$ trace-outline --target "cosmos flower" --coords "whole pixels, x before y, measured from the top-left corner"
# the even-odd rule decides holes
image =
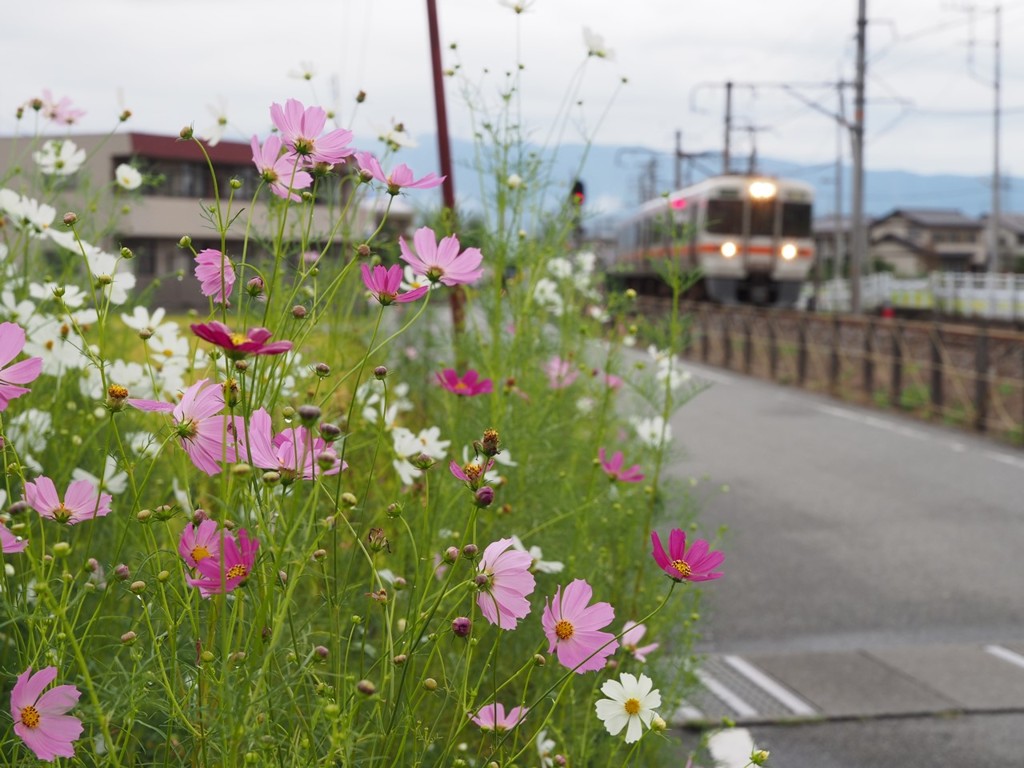
[[[229,531],[221,531],[217,534],[221,539],[220,558],[209,557],[197,560],[195,568],[199,575],[195,578],[188,577],[188,581],[191,586],[198,588],[203,598],[208,598],[215,594],[224,594],[245,583],[253,569],[260,542],[254,538],[250,538],[245,529],[239,529],[237,538]]]
[[[4,525],[0,523],[0,551],[5,554],[9,554],[22,552],[28,545],[28,541],[20,538],[13,533]]]
[[[352,132],[344,129],[337,129],[321,135],[326,125],[327,113],[320,107],[305,107],[299,100],[289,99],[283,107],[279,104],[273,103],[270,108],[271,118],[289,151],[300,158],[310,166],[320,163],[335,164],[353,154],[354,150],[347,146],[353,137]]]
[[[590,28],[585,26],[583,29],[583,36],[588,55],[589,56],[610,60],[614,60],[614,51],[607,46],[603,36],[593,32]]]
[[[24,484],[25,501],[43,517],[71,525],[96,517],[102,517],[109,514],[112,497],[108,494],[98,493],[94,485],[86,480],[75,480],[69,484],[63,500],[58,496],[54,482],[49,477],[41,476]]]
[[[438,244],[434,231],[428,227],[422,227],[415,232],[413,239],[415,249],[410,249],[403,237],[399,238],[401,258],[413,267],[415,272],[426,277],[433,283],[440,282],[448,286],[473,283],[483,275],[483,269],[479,267],[483,256],[478,248],[468,248],[460,253],[458,238],[454,235],[444,237]]]
[[[624,469],[624,456],[622,452],[618,451],[609,459],[607,459],[605,450],[602,446],[598,451],[599,457],[600,465],[611,481],[619,481],[629,483],[641,482],[645,476],[640,470],[640,465],[635,465]]]
[[[513,707],[506,713],[503,704],[495,702],[481,708],[475,715],[471,716],[472,722],[478,725],[483,731],[500,733],[512,729],[524,720],[528,711],[527,707],[519,706]]]
[[[651,532],[651,537],[653,546],[652,555],[663,571],[676,581],[706,581],[722,577],[724,573],[714,571],[724,560],[724,553],[709,548],[709,543],[702,539],[694,540],[687,551],[686,544],[686,533],[681,529],[674,529],[670,532],[669,549],[667,555],[656,530]]]
[[[246,429],[237,428],[240,458],[244,460],[248,455],[248,461],[256,467],[281,472],[283,480],[312,479],[316,476],[336,474],[348,466],[339,459],[333,448],[321,437],[314,437],[307,427],[289,428],[273,436],[271,418],[266,409],[261,408],[253,413]],[[326,464],[326,470],[322,468]]]
[[[491,393],[493,389],[493,383],[491,379],[480,379],[479,374],[475,369],[469,369],[461,376],[453,369],[446,369],[436,374],[436,378],[441,386],[448,391],[458,395],[467,397]]]
[[[652,680],[642,673],[639,678],[629,673],[621,673],[619,681],[609,680],[603,684],[601,690],[607,698],[598,700],[595,705],[596,715],[603,721],[608,732],[614,736],[626,729],[625,740],[627,744],[636,742],[641,738],[644,726],[650,728],[652,719],[658,714],[653,709],[661,706],[661,697],[659,691],[654,689]]]
[[[220,533],[217,524],[214,520],[208,518],[201,521],[198,525],[190,524],[184,528],[179,539],[178,552],[189,567],[195,569],[198,563],[208,558],[219,560],[221,547]]]
[[[195,335],[222,348],[231,359],[241,359],[250,355],[275,355],[290,351],[294,345],[288,340],[266,343],[272,334],[267,328],[255,328],[245,333],[234,332],[226,325],[217,321],[212,321],[202,324],[191,324],[190,327]]]
[[[474,491],[479,490],[485,481],[485,476],[493,467],[495,463],[494,459],[488,459],[486,463],[482,463],[478,458],[474,458],[461,466],[456,461],[452,460],[449,465],[450,473],[459,480],[467,484],[470,489]]]
[[[641,647],[639,644],[644,636],[647,629],[646,625],[637,623],[629,619],[624,625],[620,640],[623,649],[632,655],[638,661],[642,663],[646,662],[646,656],[658,648],[660,644],[656,643],[649,644]]]
[[[519,537],[513,535],[511,537],[513,549],[529,554],[531,561],[531,571],[553,574],[558,573],[564,570],[564,563],[557,561],[547,561],[543,559],[543,550],[538,546],[534,545],[528,548],[524,544]]]
[[[524,618],[531,610],[526,596],[532,593],[535,587],[535,578],[529,571],[533,560],[529,554],[511,548],[512,538],[504,538],[490,544],[484,549],[478,569],[480,574],[487,578],[477,597],[477,603],[483,615],[491,624],[507,630],[515,629],[519,619]]]
[[[579,674],[602,669],[607,658],[615,652],[619,644],[614,635],[600,630],[614,620],[614,610],[609,603],[603,602],[588,606],[592,596],[592,588],[584,579],[576,579],[563,589],[559,587],[549,605],[546,599],[542,619],[542,625],[550,643],[548,653],[557,652],[558,662]]]
[[[388,193],[393,196],[399,194],[402,188],[415,189],[427,189],[436,187],[443,183],[445,177],[430,173],[420,179],[415,179],[412,170],[404,164],[397,165],[390,174],[385,174],[378,160],[370,152],[356,152],[355,157],[361,170],[374,179],[386,185]]]
[[[547,375],[549,380],[549,384],[552,389],[562,389],[571,385],[579,375],[578,371],[574,370],[570,361],[561,359],[559,356],[552,356],[544,366],[544,370]]]
[[[200,282],[201,291],[204,296],[212,298],[214,302],[225,304],[232,293],[236,278],[234,267],[230,259],[217,249],[203,249],[196,256],[195,276]]]
[[[403,303],[415,301],[429,291],[429,286],[421,286],[404,293],[399,293],[402,282],[402,268],[398,265],[394,265],[389,268],[379,265],[370,266],[366,264],[360,265],[364,285],[382,305],[389,305],[396,302]]]
[[[30,383],[40,375],[42,368],[42,359],[38,357],[30,358],[11,365],[7,365],[24,349],[26,338],[25,330],[15,323],[5,322],[0,324],[0,412],[5,411],[11,400],[28,393],[29,389],[18,385]]]
[[[126,163],[118,164],[115,170],[115,182],[122,188],[128,191],[134,190],[140,187],[143,181],[142,174],[132,166]]]
[[[312,175],[298,168],[296,155],[282,155],[283,142],[280,136],[274,135],[268,136],[261,147],[255,134],[251,140],[253,162],[260,174],[263,181],[269,185],[272,193],[283,199],[290,199],[295,202],[300,202],[302,198],[296,191],[309,187],[312,183]]]
[[[653,416],[648,418],[635,417],[631,420],[639,440],[650,448],[659,449],[669,444],[672,439],[672,427],[660,416]]]
[[[83,110],[74,108],[69,97],[63,97],[59,100],[55,99],[49,89],[42,89],[43,98],[38,100],[43,116],[56,123],[63,125],[72,125],[87,113]]]
[[[69,139],[55,139],[46,141],[39,150],[32,153],[32,158],[39,167],[40,172],[46,175],[63,176],[70,176],[77,172],[86,161],[86,152]]]
[[[80,736],[83,728],[79,718],[65,714],[79,701],[80,693],[74,685],[59,685],[43,693],[43,689],[56,679],[57,667],[45,667],[33,675],[31,666],[18,677],[11,694],[10,706],[15,732],[38,759],[53,762],[58,757],[74,757],[72,742]]]

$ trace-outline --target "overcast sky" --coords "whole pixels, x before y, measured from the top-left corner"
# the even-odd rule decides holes
[[[807,163],[833,164],[836,156],[836,121],[807,104],[814,101],[826,112],[837,111],[836,88],[814,85],[854,79],[856,0],[533,0],[521,16],[496,0],[437,0],[446,67],[460,66],[461,79],[447,80],[451,133],[468,138],[472,129],[462,86],[471,82],[491,111],[508,72],[522,64],[520,109],[535,138],[636,145],[671,151],[676,129],[683,132],[684,151],[720,150],[723,142],[724,81],[735,81],[733,155],[748,154],[754,135],[759,155]],[[245,140],[269,129],[268,105],[292,97],[330,107],[337,92],[341,123],[355,130],[360,147],[377,149],[376,135],[398,120],[416,137],[435,132],[425,0],[172,0],[19,0],[6,4],[0,38],[0,134],[15,131],[14,108],[47,88],[87,111],[81,129],[107,131],[125,106],[133,112],[129,129],[171,134],[189,122],[202,129],[214,120],[208,107],[223,99],[230,122],[229,137]],[[869,0],[867,162],[870,168],[988,175],[993,167],[994,35],[992,5],[979,6],[973,17],[942,0]],[[1024,1],[1003,4],[1002,42],[1003,172],[1024,174]],[[614,58],[587,58],[583,27],[603,37]],[[311,82],[288,77],[308,65],[315,74]],[[366,102],[355,110],[354,94],[366,90]]]

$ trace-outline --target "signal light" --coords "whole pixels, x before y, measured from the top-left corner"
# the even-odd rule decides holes
[[[583,183],[578,179],[574,181],[574,182],[571,192],[571,199],[577,206],[582,207],[585,197],[585,192]]]

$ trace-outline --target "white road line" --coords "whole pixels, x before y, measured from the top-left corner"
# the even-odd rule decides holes
[[[813,716],[818,713],[813,707],[800,697],[763,672],[755,666],[741,657],[733,655],[722,656],[723,661],[752,683],[777,700],[794,714],[802,716]]]
[[[1020,469],[1024,469],[1024,459],[1020,458],[996,451],[987,450],[983,452],[988,457],[1000,462]]]
[[[917,439],[927,439],[928,435],[923,431],[911,428],[879,417],[864,413],[825,405],[814,405],[814,409],[826,414],[874,427]]]
[[[676,711],[673,720],[675,724],[683,724],[696,721],[703,721],[707,719],[703,712],[684,700]]]
[[[734,692],[703,670],[697,670],[696,675],[705,688],[734,711],[739,717],[753,717],[758,715],[757,710]]]
[[[1024,656],[1001,646],[997,645],[989,645],[985,647],[985,651],[992,655],[1018,667],[1024,669]]]

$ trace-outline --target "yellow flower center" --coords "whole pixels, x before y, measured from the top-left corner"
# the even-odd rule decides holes
[[[681,559],[672,561],[671,566],[680,574],[682,578],[688,578],[692,572],[691,568],[687,562]]]
[[[190,555],[195,562],[198,562],[211,556],[211,554],[205,546],[201,545],[197,545],[191,550]]]
[[[630,698],[625,701],[624,706],[625,711],[630,715],[636,715],[639,713],[641,706],[639,700],[635,698]]]
[[[108,396],[114,399],[118,399],[122,400],[128,397],[129,391],[124,387],[113,383],[108,389]]]
[[[560,640],[569,640],[574,634],[574,626],[570,621],[563,619],[556,623],[555,628],[556,637]]]
[[[53,510],[54,519],[59,522],[65,522],[70,519],[71,513],[62,501],[57,508]]]
[[[35,707],[30,705],[21,709],[20,716],[21,723],[27,727],[33,729],[39,726],[41,718],[39,712]]]
[[[245,334],[235,332],[235,333],[230,334],[230,339],[232,344],[236,346],[243,344],[250,340],[248,338]]]
[[[230,579],[232,578],[245,577],[248,572],[244,565],[239,564],[230,568],[226,573],[226,577]]]

